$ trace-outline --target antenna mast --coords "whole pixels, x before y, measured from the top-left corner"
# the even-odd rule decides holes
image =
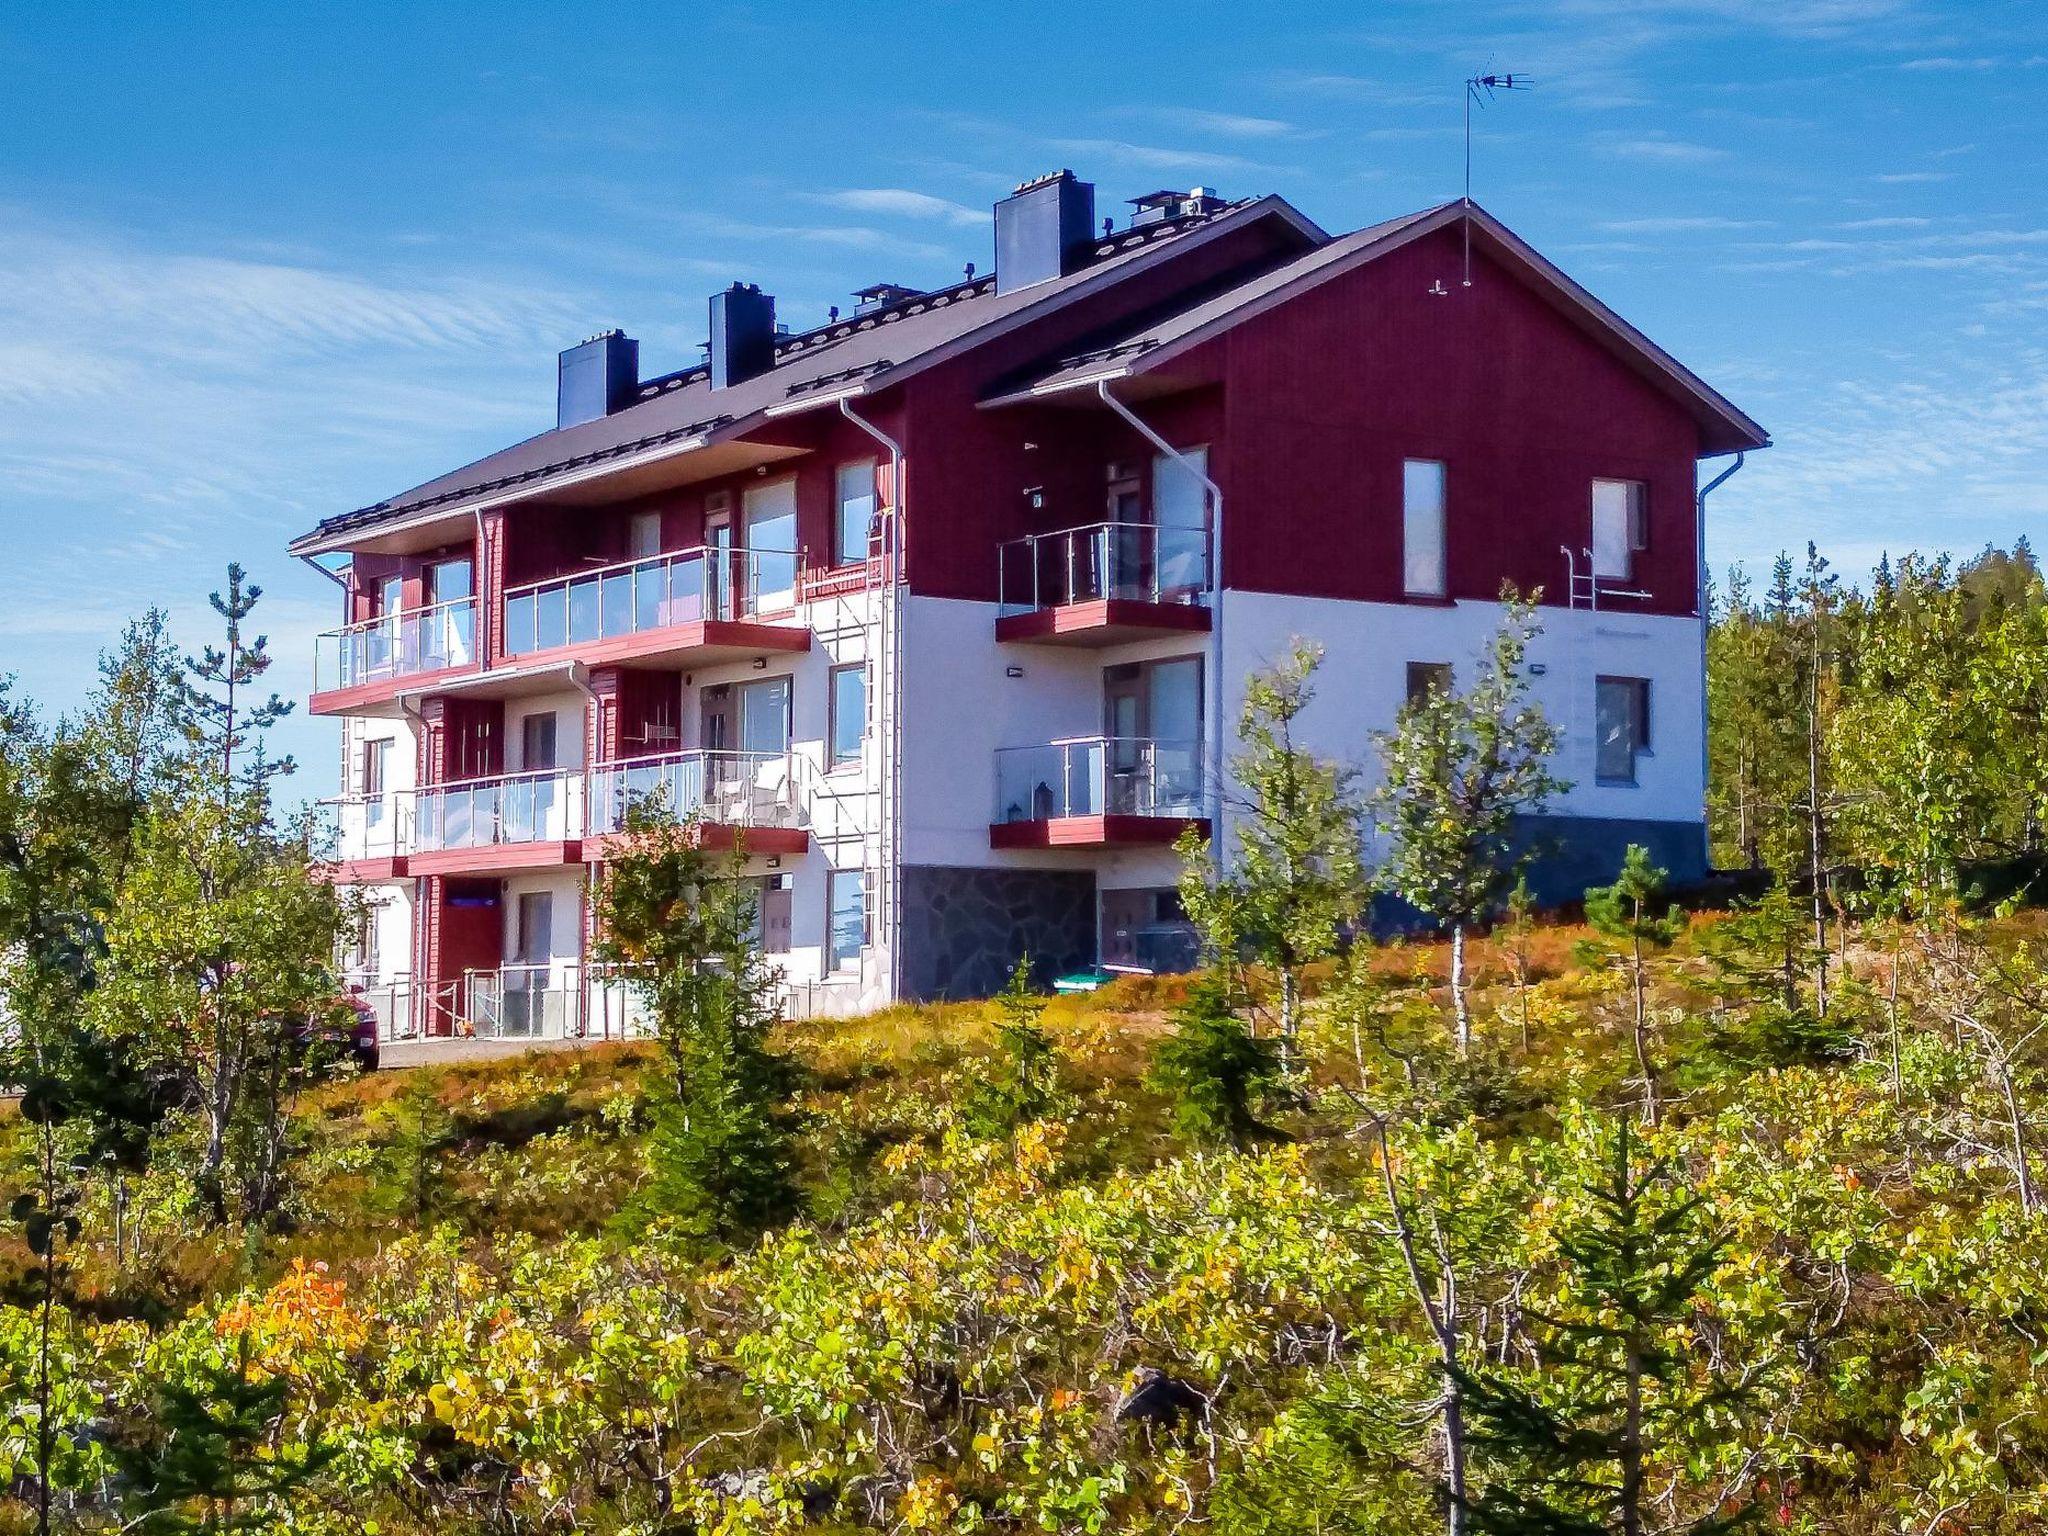
[[[1530,75],[1509,73],[1498,74],[1486,73],[1466,78],[1463,103],[1464,153],[1464,201],[1467,216],[1463,222],[1464,240],[1464,267],[1462,287],[1471,288],[1471,251],[1469,210],[1471,206],[1472,134],[1471,129],[1472,106],[1476,100],[1483,109],[1496,92],[1529,89],[1534,83]]]

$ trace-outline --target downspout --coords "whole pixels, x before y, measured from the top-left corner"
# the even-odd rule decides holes
[[[1709,577],[1705,549],[1705,527],[1706,505],[1709,495],[1737,473],[1744,465],[1747,450],[1738,450],[1732,464],[1699,489],[1696,495],[1696,589],[1700,615],[1700,742],[1703,801],[1703,814],[1710,769],[1708,683],[1708,641],[1711,618],[1708,602]]]
[[[883,850],[884,919],[882,928],[888,948],[889,1001],[901,999],[903,971],[901,906],[902,892],[901,790],[902,562],[906,496],[903,449],[895,439],[854,411],[849,396],[838,400],[840,414],[888,452],[890,465],[890,507],[886,526],[887,594],[881,608],[882,650],[887,673],[882,693],[888,712],[888,729],[883,738]]]
[[[1209,708],[1210,762],[1207,775],[1213,850],[1218,869],[1222,868],[1226,846],[1223,819],[1224,737],[1223,628],[1223,514],[1224,500],[1221,488],[1191,457],[1174,447],[1110,392],[1110,379],[1097,379],[1097,392],[1103,403],[1160,452],[1180,464],[1204,486],[1209,502],[1209,584],[1211,600],[1209,682]]]
[[[593,931],[597,868],[586,853],[584,857],[583,913],[579,925],[576,967],[576,991],[579,1036],[587,1040],[591,1035],[590,1020],[595,992],[590,972],[589,949]],[[567,681],[584,699],[586,715],[582,778],[578,819],[583,832],[587,834],[592,798],[592,774],[591,749],[596,745],[599,732],[599,701],[590,684],[587,664],[572,660],[567,669]],[[607,1012],[605,1038],[609,1039],[609,1016]]]

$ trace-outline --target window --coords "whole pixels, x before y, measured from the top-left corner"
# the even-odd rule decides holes
[[[831,673],[829,758],[827,767],[836,768],[859,762],[866,731],[866,668],[863,662],[834,668]]]
[[[864,560],[869,556],[871,531],[876,509],[876,464],[870,460],[841,466],[837,469],[833,558],[837,564],[850,564]]]
[[[473,568],[470,559],[462,558],[433,563],[426,568],[426,605],[431,606],[467,599],[473,595]]]
[[[857,870],[835,870],[828,873],[828,934],[830,967],[836,970],[856,965],[866,937],[866,919],[864,873]]]
[[[557,766],[557,717],[553,711],[528,714],[521,721],[521,771],[534,772],[553,769]]]
[[[391,575],[381,579],[376,586],[377,616],[392,617],[399,614],[403,607],[403,578],[399,575]]]
[[[1595,577],[1625,580],[1632,576],[1632,554],[1648,548],[1645,483],[1631,480],[1595,479],[1592,484],[1592,564]]]
[[[742,684],[738,688],[740,751],[777,756],[788,753],[791,741],[791,681],[787,676]]]
[[[636,561],[654,557],[662,552],[662,517],[658,511],[635,513],[629,523],[629,558]]]
[[[552,936],[552,892],[526,892],[517,897],[514,961],[523,965],[545,964],[550,958]]]
[[[361,778],[365,809],[365,821],[368,826],[380,826],[386,817],[389,767],[393,745],[391,737],[365,741],[362,745]]]
[[[1446,532],[1445,464],[1436,460],[1405,460],[1403,480],[1404,511],[1403,536],[1404,591],[1410,595],[1443,597],[1446,590],[1445,562]]]
[[[1411,662],[1406,665],[1405,701],[1411,705],[1419,702],[1431,693],[1450,694],[1453,684],[1452,664],[1440,662]]]
[[[374,908],[364,912],[358,921],[353,952],[348,970],[361,973],[361,979],[366,981],[375,978],[380,971],[378,923],[379,913]]]
[[[1649,683],[1645,678],[1596,677],[1596,780],[1601,784],[1634,785],[1637,781],[1637,758],[1650,748]]]

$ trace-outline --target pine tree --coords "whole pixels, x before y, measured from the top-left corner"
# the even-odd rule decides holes
[[[1719,1374],[1694,1352],[1689,1330],[1699,1298],[1721,1262],[1726,1241],[1706,1228],[1701,1199],[1683,1195],[1678,1171],[1666,1161],[1639,1161],[1628,1116],[1618,1116],[1607,1167],[1584,1191],[1588,1208],[1566,1227],[1558,1243],[1561,1272],[1554,1301],[1524,1307],[1532,1367],[1512,1369],[1462,1360],[1453,1367],[1461,1389],[1469,1444],[1482,1491],[1468,1502],[1471,1531],[1499,1536],[1641,1536],[1649,1529],[1650,1469],[1661,1449],[1699,1424],[1740,1410],[1749,1396],[1740,1379]],[[1659,1533],[1712,1536],[1747,1523],[1745,1510],[1657,1523]]]
[[[281,1444],[277,1431],[291,1392],[286,1377],[253,1372],[248,1335],[242,1332],[220,1348],[217,1357],[195,1361],[187,1376],[165,1380],[156,1390],[149,1443],[120,1457],[130,1487],[128,1529],[146,1536],[224,1536],[281,1530],[280,1505],[334,1460],[336,1449],[317,1439],[306,1445]]]
[[[1052,1116],[1063,1102],[1055,1044],[1040,1023],[1046,1002],[1031,991],[1029,957],[1021,957],[1004,992],[997,999],[997,1058],[970,1093],[963,1112],[963,1123],[972,1134],[989,1139],[1006,1139],[1024,1124]]]
[[[1274,1042],[1254,1037],[1232,1005],[1225,981],[1212,974],[1199,979],[1173,1014],[1174,1030],[1157,1045],[1148,1081],[1170,1101],[1175,1129],[1199,1142],[1240,1148],[1280,1134],[1258,1118],[1258,1109],[1283,1083],[1285,1074]]]
[[[250,691],[272,666],[266,635],[244,640],[244,627],[262,595],[262,588],[245,584],[245,571],[233,562],[227,569],[227,591],[210,593],[209,603],[224,622],[222,645],[206,645],[197,657],[188,656],[177,686],[179,719],[186,737],[217,780],[223,801],[267,785],[271,778],[294,772],[291,758],[269,759],[263,753],[262,732],[292,711],[293,704],[273,692],[266,697],[251,697]],[[245,754],[252,752],[254,759],[238,767]]]
[[[1585,895],[1585,913],[1588,923],[1614,946],[1607,955],[1620,961],[1629,976],[1632,1002],[1632,1042],[1640,1076],[1646,1120],[1655,1125],[1661,1116],[1661,1099],[1649,1036],[1647,953],[1668,949],[1685,929],[1685,916],[1675,904],[1666,904],[1661,912],[1657,910],[1665,895],[1666,870],[1652,864],[1646,849],[1631,843],[1616,881],[1610,886],[1589,888]]]
[[[803,1203],[795,1172],[793,1099],[800,1081],[793,1063],[770,1049],[767,1035],[777,1016],[775,974],[766,966],[754,936],[755,904],[739,873],[738,860],[715,861],[702,849],[694,823],[677,821],[663,806],[638,803],[628,808],[620,843],[597,890],[598,960],[618,966],[649,1007],[665,1069],[653,1085],[644,1211],[702,1242],[740,1241],[798,1215]]]

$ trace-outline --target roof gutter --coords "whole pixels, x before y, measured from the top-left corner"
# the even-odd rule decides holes
[[[347,592],[349,588],[347,580],[338,573],[322,565],[310,554],[300,554],[295,557],[322,576],[333,582]]]
[[[1703,801],[1703,810],[1711,763],[1708,732],[1710,725],[1707,680],[1709,631],[1711,622],[1708,600],[1709,580],[1705,549],[1706,506],[1709,495],[1741,470],[1746,460],[1746,450],[1738,450],[1732,464],[1701,487],[1696,494],[1696,587],[1700,626],[1700,743]]]
[[[1224,733],[1223,631],[1224,627],[1223,578],[1224,496],[1218,483],[1188,455],[1171,444],[1110,391],[1113,376],[1098,377],[1095,387],[1102,402],[1158,451],[1179,464],[1202,483],[1209,501],[1209,579],[1211,599],[1209,685],[1209,732],[1211,743],[1208,783],[1212,844],[1217,868],[1221,870],[1226,848],[1223,823]]]

